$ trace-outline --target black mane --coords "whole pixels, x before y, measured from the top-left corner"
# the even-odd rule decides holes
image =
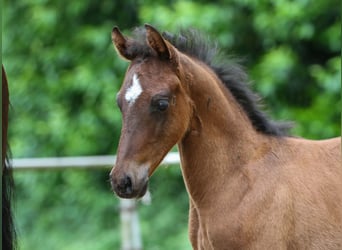
[[[183,53],[196,58],[204,62],[214,71],[245,111],[255,129],[260,132],[268,135],[281,136],[287,135],[291,127],[290,123],[281,123],[270,120],[260,107],[260,103],[261,99],[250,89],[248,82],[248,76],[241,66],[229,57],[224,58],[219,53],[217,44],[210,41],[197,31],[192,29],[187,30],[183,30],[177,35],[166,32],[163,33],[163,37],[175,46],[180,51]],[[151,48],[146,44],[145,33],[144,29],[137,28],[134,33],[140,38],[141,43],[136,43],[136,46],[133,46],[134,53],[147,56],[152,54]]]

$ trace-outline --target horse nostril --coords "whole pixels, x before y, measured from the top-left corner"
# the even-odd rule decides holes
[[[118,187],[118,188],[120,191],[120,192],[125,194],[128,195],[132,194],[133,190],[132,181],[130,177],[129,176],[125,176],[121,181]]]

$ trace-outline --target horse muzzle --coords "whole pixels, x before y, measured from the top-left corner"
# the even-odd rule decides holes
[[[125,168],[121,168],[117,165],[113,168],[110,174],[110,179],[112,188],[117,195],[122,198],[139,198],[145,195],[148,185],[148,167],[144,166],[145,165],[139,166],[132,164],[135,166],[134,168],[130,167],[128,171],[121,171]]]

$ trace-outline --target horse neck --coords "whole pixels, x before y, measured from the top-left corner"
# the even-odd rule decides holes
[[[193,115],[189,131],[184,137],[178,145],[181,157],[182,165],[182,171],[187,188],[193,201],[204,200],[204,197],[210,197],[205,193],[219,191],[241,167],[248,162],[253,153],[257,151],[257,147],[256,142],[260,142],[260,135],[253,128],[246,114],[229,91],[220,81],[214,72],[205,65],[189,59],[183,64],[183,68],[186,73],[185,80],[188,94],[193,103]]]

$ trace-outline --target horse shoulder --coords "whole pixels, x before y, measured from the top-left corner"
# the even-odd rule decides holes
[[[284,160],[284,165],[283,178],[291,192],[291,196],[293,200],[293,213],[295,225],[295,239],[300,243],[303,248],[310,246],[310,248],[338,249],[342,244],[342,178],[341,155],[341,138],[336,138],[327,140],[317,141],[291,138],[286,140],[283,155],[288,160]]]
[[[246,232],[240,235],[250,235],[249,239],[240,239],[245,242],[252,241],[251,244],[263,246],[271,249],[273,244],[282,244],[286,247],[313,248],[338,249],[335,247],[342,243],[342,178],[341,155],[341,138],[319,141],[291,138],[275,139],[268,152],[257,161],[251,162],[243,171],[249,182],[249,187],[244,198],[239,206],[232,215],[240,220],[234,220],[236,232]]]

